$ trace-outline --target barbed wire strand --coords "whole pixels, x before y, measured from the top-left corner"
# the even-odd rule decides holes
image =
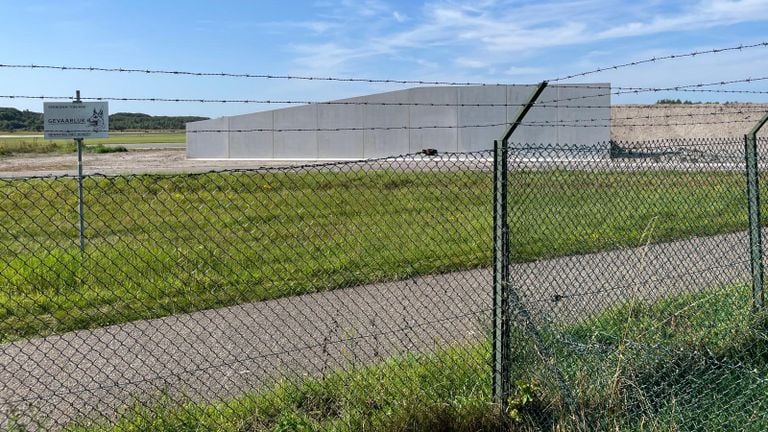
[[[187,133],[248,133],[271,132],[277,133],[292,132],[334,132],[357,131],[385,131],[408,130],[453,129],[486,128],[508,126],[511,122],[498,122],[500,123],[457,125],[392,126],[387,126],[320,128],[260,128],[238,129],[209,129],[187,130]],[[610,127],[654,127],[733,124],[740,123],[753,123],[755,119],[740,119],[709,122],[687,122],[661,124],[653,123],[638,123],[618,125],[611,125]],[[560,123],[554,122],[533,123],[523,122],[519,126],[540,127],[550,127],[554,126],[569,127],[609,127],[606,123],[602,125],[586,124]]]
[[[463,86],[469,85],[486,86],[506,85],[523,86],[535,84],[512,84],[481,82],[440,80],[396,79],[388,79],[356,77],[312,76],[281,74],[254,73],[212,72],[120,67],[85,66],[51,65],[45,64],[0,64],[0,68],[9,69],[19,69],[99,72],[116,73],[132,73],[183,76],[240,78],[255,79],[322,81],[374,83],[379,84],[405,84],[428,85]],[[647,63],[713,54],[763,47],[768,47],[768,42],[759,42],[752,44],[742,44],[735,46],[696,51],[649,58],[595,69],[554,78],[546,81],[554,82],[594,74],[605,71],[635,66]]]
[[[519,107],[525,105],[521,103],[442,103],[420,102],[399,102],[355,101],[340,100],[332,101],[254,99],[217,99],[195,98],[134,97],[97,96],[99,97],[80,97],[85,101],[151,102],[184,103],[229,104],[296,105],[376,106],[417,106],[440,107]],[[613,107],[610,105],[552,105],[562,102],[633,93],[635,94],[653,92],[678,91],[671,88],[645,88],[647,89],[620,90],[615,92],[586,95],[542,101],[535,103],[536,107],[576,108],[580,109]],[[0,95],[0,99],[54,100],[74,100],[74,96],[26,95]],[[738,93],[747,91],[725,90],[696,90],[701,92],[716,93]],[[749,91],[750,93],[761,94],[768,92]]]
[[[752,44],[742,44],[735,46],[688,52],[648,58],[610,66],[606,66],[586,71],[558,77],[547,80],[550,82],[556,82],[574,78],[586,76],[611,70],[615,70],[651,63],[669,60],[673,60],[711,54],[717,54],[734,51],[741,51],[747,49],[768,47],[768,42],[765,41]]]
[[[748,123],[754,122],[755,118],[749,118],[749,114],[763,114],[765,110],[746,111],[741,110],[732,112],[693,113],[619,117],[609,118],[595,118],[568,120],[548,120],[525,122],[520,123],[520,126],[537,127],[551,127],[555,126],[566,127],[655,127],[678,126],[713,125]],[[202,129],[188,129],[186,133],[261,133],[270,132],[274,133],[295,132],[335,132],[358,131],[386,131],[409,130],[452,129],[486,128],[508,126],[511,122],[498,122],[494,123],[457,125],[427,125],[415,126],[411,125],[393,126],[344,127],[312,128],[278,128]],[[681,117],[727,115],[748,114],[744,119],[666,123],[634,123],[614,124],[613,122],[618,120],[646,120]],[[166,131],[146,131],[144,132],[134,132],[143,135],[166,134]],[[72,131],[62,130],[55,133],[64,134],[80,131]],[[581,124],[601,122],[604,124]],[[612,122],[611,124],[605,124],[605,122]]]

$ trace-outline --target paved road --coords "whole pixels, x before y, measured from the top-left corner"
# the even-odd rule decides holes
[[[77,417],[99,415],[113,417],[116,410],[128,402],[155,397],[162,390],[200,400],[217,400],[272,383],[281,378],[321,375],[328,371],[376,361],[402,352],[428,352],[441,345],[481,340],[489,333],[491,298],[491,272],[486,268],[386,283],[380,283],[137,322],[0,345],[0,422],[20,412],[24,423],[28,414],[54,422],[54,427]],[[563,322],[575,321],[628,298],[652,299],[687,290],[694,290],[748,278],[746,233],[735,233],[621,250],[513,265],[513,280],[534,315]]]

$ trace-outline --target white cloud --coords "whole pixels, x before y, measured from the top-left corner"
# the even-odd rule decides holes
[[[638,36],[670,31],[685,31],[768,19],[768,0],[703,0],[676,14],[664,13],[649,14],[649,20],[612,23],[621,18],[620,6],[615,10],[600,10],[594,1],[573,2],[566,4],[551,1],[513,8],[509,6],[494,8],[495,2],[458,4],[453,2],[428,5],[425,9],[424,20],[409,30],[385,36],[390,46],[403,48],[434,45],[470,44],[496,52],[514,53],[535,49],[571,45],[632,36]]]
[[[459,57],[453,62],[457,65],[470,68],[485,68],[489,66],[489,62],[475,59],[463,57]]]
[[[315,36],[319,36],[341,28],[340,24],[336,22],[328,20],[308,20],[306,21],[280,21],[262,22],[254,24],[245,23],[240,25],[242,27],[248,27],[255,26],[267,31],[274,33],[294,33],[298,30],[306,30],[310,32]]]
[[[378,0],[345,0],[341,3],[349,10],[360,16],[367,17],[371,17],[386,14],[389,12],[390,8],[386,3]]]
[[[297,59],[297,64],[309,71],[317,71],[317,72],[338,70],[338,67],[344,63],[361,55],[361,51],[344,47],[333,43],[327,43],[323,44],[297,45],[292,48],[300,55]]]
[[[544,68],[532,67],[524,67],[512,66],[503,71],[507,75],[515,76],[528,75],[537,75],[542,74],[545,70]]]
[[[673,31],[682,31],[734,24],[750,21],[758,21],[768,19],[768,1],[762,0],[706,0],[699,3],[682,14],[672,15],[656,15],[652,20],[644,22],[633,22],[625,23],[601,32],[596,35],[597,39],[637,36]]]
[[[383,55],[395,55],[401,58],[419,58],[441,49],[454,51],[456,55],[449,58],[421,58],[425,62],[451,62],[459,68],[505,71],[506,75],[539,74],[543,69],[521,63],[527,59],[541,59],[542,50],[602,42],[602,46],[613,40],[671,32],[681,32],[705,29],[745,22],[768,20],[768,0],[701,0],[672,4],[668,2],[618,2],[608,8],[602,0],[582,0],[566,2],[550,0],[526,3],[497,0],[439,0],[423,5],[420,14],[406,17],[382,0],[343,0],[342,5],[346,10],[343,25],[326,27],[328,40],[314,44],[303,44],[298,52],[298,63],[321,69],[328,66],[336,68],[344,64],[354,66],[354,62]],[[599,51],[611,51],[600,45]],[[594,53],[596,47],[587,47]]]

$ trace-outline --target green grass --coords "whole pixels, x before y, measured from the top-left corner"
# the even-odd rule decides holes
[[[219,403],[175,403],[161,397],[150,404],[134,404],[120,414],[116,423],[71,426],[70,431],[282,431],[415,431],[578,430],[603,431],[766,430],[768,425],[766,393],[768,389],[768,345],[766,321],[752,316],[748,286],[735,285],[671,297],[653,304],[631,301],[576,324],[557,328],[541,328],[575,399],[576,414],[569,411],[551,375],[538,357],[529,355],[526,342],[516,344],[519,361],[514,367],[519,383],[511,404],[517,411],[503,414],[490,401],[490,344],[445,347],[430,355],[407,355],[355,370],[333,372],[324,378],[295,379]],[[573,349],[574,342],[593,349]],[[564,335],[570,343],[565,345],[557,335]]]
[[[37,153],[63,153],[74,152],[76,148],[73,140],[47,140],[41,137],[12,137],[0,138],[0,156],[12,154]],[[186,137],[184,133],[160,133],[156,134],[128,133],[120,133],[112,132],[108,138],[97,138],[84,140],[87,148],[104,148],[104,144],[135,144],[158,143],[186,143]]]
[[[120,153],[128,151],[126,147],[120,145],[116,146],[112,146],[108,147],[103,144],[98,144],[94,146],[87,146],[86,149],[87,152],[103,154],[108,153]]]
[[[561,353],[560,363],[574,382],[582,382],[577,391],[583,405],[598,408],[591,420],[599,424],[601,414],[610,413],[614,416],[605,425],[607,430],[617,426],[622,430],[744,430],[759,431],[768,429],[768,403],[764,397],[768,389],[768,322],[764,314],[752,314],[751,288],[742,284],[676,296],[651,304],[638,301],[631,301],[604,312],[593,319],[561,329],[570,338],[586,345],[612,348],[608,353],[595,350],[588,354],[581,352]],[[583,382],[585,374],[591,376],[587,382]]]
[[[0,246],[0,340],[5,341],[191,311],[433,273],[489,266],[492,252],[492,173],[476,171],[450,172],[269,172],[257,173],[219,173],[185,176],[90,177],[85,180],[85,195],[87,247],[84,256],[78,251],[76,183],[74,179],[37,179],[0,182]],[[716,172],[591,173],[576,171],[515,172],[510,179],[511,259],[520,262],[686,237],[740,230],[747,226],[741,174]]]
[[[411,355],[392,359],[380,364],[351,371],[333,372],[323,379],[308,379],[283,382],[260,392],[213,404],[190,403],[178,405],[161,396],[152,404],[135,404],[125,410],[116,426],[72,426],[70,430],[82,432],[100,430],[131,431],[241,431],[254,430],[299,431],[330,430],[343,431],[454,430],[488,430],[499,423],[490,403],[490,373],[487,363],[490,348],[485,344],[480,346],[447,348],[435,355]],[[451,424],[452,429],[432,429]]]

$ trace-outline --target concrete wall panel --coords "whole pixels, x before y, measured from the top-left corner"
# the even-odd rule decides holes
[[[319,131],[317,135],[319,159],[360,159],[364,158],[363,138],[364,132],[360,130],[343,130],[339,131]],[[364,107],[357,105],[318,105],[318,129],[325,129],[350,128],[357,129],[362,128],[364,113]],[[345,101],[355,102],[355,99]]]
[[[580,88],[564,87],[559,88],[559,99],[561,99],[558,110],[558,118],[563,122],[570,122],[573,126],[560,126],[560,144],[571,144],[575,146],[586,146],[592,148],[599,145],[605,148],[607,153],[607,143],[610,138],[610,109],[604,108],[610,105],[610,84],[591,84],[585,85]],[[584,157],[594,157],[594,153],[584,153]],[[592,106],[595,108],[586,108]]]
[[[493,148],[493,141],[499,138],[505,129],[504,125],[489,127],[465,127],[472,126],[495,124],[504,124],[506,120],[506,113],[507,109],[505,106],[507,95],[504,87],[490,86],[488,87],[459,87],[458,100],[459,104],[496,104],[500,106],[459,106],[459,112],[458,151],[463,152],[486,150]]]
[[[229,125],[231,131],[229,137],[229,146],[230,158],[246,158],[269,159],[274,158],[274,135],[272,131],[241,132],[242,130],[263,129],[273,129],[273,111],[267,111],[258,113],[229,117],[230,121]]]
[[[510,143],[521,144],[554,144],[558,142],[559,127],[553,125],[548,127],[530,126],[520,126],[510,138]],[[558,104],[552,101],[558,100],[558,92],[556,87],[548,86],[539,97],[538,104],[533,106],[524,119],[523,123],[550,121],[557,122],[558,108],[551,106]],[[521,107],[535,90],[537,86],[508,86],[508,98],[507,121],[512,123]]]
[[[362,128],[395,128],[390,130],[378,129],[372,129],[364,131],[364,158],[374,158],[405,154],[409,153],[409,131],[405,128],[409,127],[409,105],[377,105],[373,104],[361,106],[364,112]],[[367,96],[363,98],[369,102],[408,103],[408,90],[403,90]]]
[[[306,106],[293,107],[274,111],[274,122],[275,128],[274,137],[275,159],[316,159],[320,156],[318,152],[317,131],[276,131],[287,129],[318,129],[317,116],[318,105],[308,105]]]
[[[229,130],[229,119],[226,117],[190,123],[187,124],[187,155],[191,158],[229,158],[229,132],[201,132],[197,133],[193,131],[213,130],[217,131],[222,130]]]
[[[410,107],[410,138],[409,153],[415,153],[425,149],[436,149],[440,152],[458,152],[458,130],[456,126],[458,122],[458,87],[426,87],[409,89],[409,102],[416,104],[434,104],[438,106],[420,105],[414,105]],[[433,126],[444,127],[446,128],[428,128]],[[439,106],[442,104],[448,104],[453,106]],[[417,129],[420,127],[429,127],[422,129]]]

